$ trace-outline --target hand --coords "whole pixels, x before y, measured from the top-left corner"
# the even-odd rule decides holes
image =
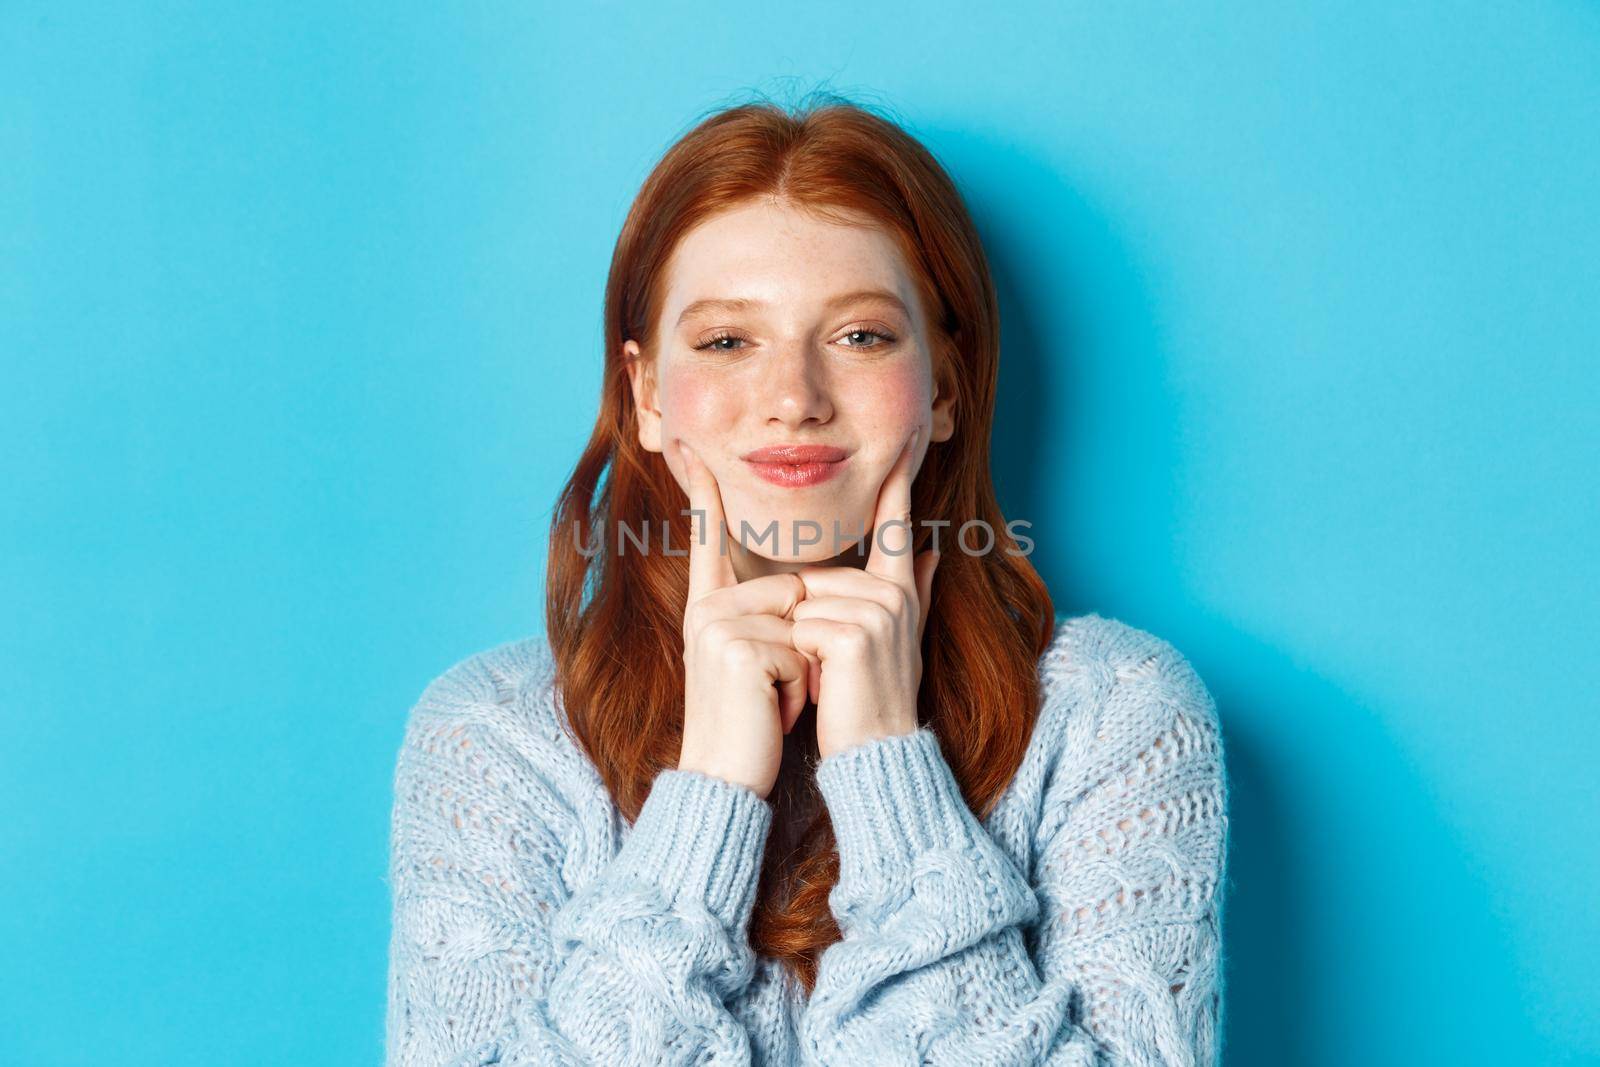
[[[793,608],[805,595],[805,586],[795,574],[777,574],[738,582],[724,544],[725,517],[714,475],[689,446],[680,443],[679,452],[688,474],[690,507],[702,516],[698,537],[691,539],[689,584],[684,613],[685,711],[679,767],[747,786],[764,798],[771,792],[782,762],[782,740],[807,703],[808,662],[791,642]]]
[[[913,560],[911,514],[912,467],[921,432],[915,429],[879,492],[870,552],[865,570],[844,566],[808,566],[797,572],[804,584],[804,596],[793,608],[793,646],[821,665],[806,683],[817,704],[817,732],[820,758],[875,739],[911,733],[917,728],[917,701],[922,673],[921,640],[926,625],[932,580],[939,554],[930,549]]]

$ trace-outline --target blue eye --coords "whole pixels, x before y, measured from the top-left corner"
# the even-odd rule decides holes
[[[736,348],[726,347],[720,347],[720,343],[726,341],[743,341],[743,339],[727,332],[720,332],[704,342],[693,347],[698,351],[709,350],[724,352],[738,351]]]
[[[697,351],[734,352],[741,350],[738,346],[725,344],[727,342],[735,342],[741,345],[747,343],[746,339],[727,331],[720,331],[692,348]],[[850,343],[845,347],[868,349],[873,349],[887,346],[897,340],[894,336],[882,330],[864,327],[848,331],[844,336],[848,338],[877,338],[876,343]]]
[[[876,329],[859,328],[850,331],[844,336],[849,337],[855,337],[860,336],[877,337],[881,343],[873,345],[852,344],[847,347],[868,348],[881,347],[894,341],[894,337]]]

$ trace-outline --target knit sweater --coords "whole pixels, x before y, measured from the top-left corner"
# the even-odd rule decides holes
[[[468,657],[431,682],[410,712],[396,765],[389,876],[393,907],[385,1033],[388,1067],[675,1064],[1211,1066],[1219,1062],[1222,987],[1219,957],[1227,833],[1227,790],[1215,701],[1190,664],[1170,643],[1122,622],[1093,614],[1058,619],[1040,667],[1041,704],[1025,757],[993,812],[980,820],[967,804],[931,728],[860,744],[823,758],[814,772],[835,831],[841,870],[828,902],[843,937],[823,952],[810,996],[784,966],[754,953],[746,937],[773,808],[750,788],[676,767],[659,771],[634,824],[621,817],[590,760],[568,734],[544,637],[516,640]]]

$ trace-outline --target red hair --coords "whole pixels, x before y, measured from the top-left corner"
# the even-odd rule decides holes
[[[658,551],[617,551],[616,529],[670,531],[672,546],[690,544],[689,502],[661,456],[641,446],[623,342],[634,338],[651,360],[664,283],[662,271],[682,236],[710,217],[754,198],[771,197],[831,220],[879,225],[897,239],[920,290],[939,391],[955,395],[953,437],[930,446],[913,488],[914,551],[932,539],[927,520],[946,520],[924,639],[918,719],[935,732],[970,808],[984,817],[1004,792],[1027,750],[1038,708],[1036,665],[1054,630],[1053,606],[1045,584],[1008,534],[991,483],[989,446],[999,359],[999,321],[993,284],[977,232],[953,182],[929,151],[891,119],[830,94],[788,110],[767,101],[732,106],[704,118],[663,155],[633,202],[614,250],[604,301],[605,362],[600,409],[591,435],[553,514],[547,567],[546,620],[560,698],[575,734],[625,818],[635,820],[658,771],[678,764],[684,715],[683,617],[688,581],[687,558]],[[770,798],[775,812],[748,936],[755,952],[783,962],[810,991],[821,951],[841,937],[827,902],[839,871],[833,827],[816,791],[814,709],[809,707],[785,740],[784,764]],[[949,543],[963,523],[983,519],[995,534],[994,550],[974,556]]]

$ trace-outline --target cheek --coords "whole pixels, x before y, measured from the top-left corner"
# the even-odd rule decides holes
[[[932,402],[932,383],[924,369],[913,366],[885,370],[879,373],[864,377],[850,393],[852,405],[865,419],[887,431],[908,430],[928,417]]]
[[[718,428],[725,429],[733,424],[732,414],[737,402],[737,392],[717,383],[687,375],[677,375],[668,379],[663,385],[659,399],[664,427],[669,434],[694,440],[715,440]]]

